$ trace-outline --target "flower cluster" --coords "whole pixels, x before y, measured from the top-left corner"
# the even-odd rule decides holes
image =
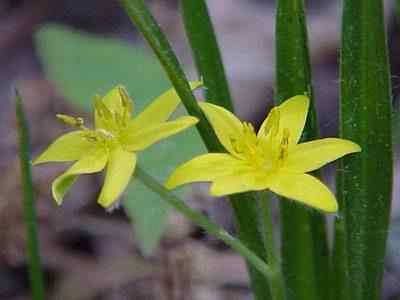
[[[257,133],[250,123],[242,122],[224,108],[208,103],[199,104],[211,124],[219,140],[226,150],[226,153],[210,153],[198,156],[178,167],[170,176],[165,185],[169,190],[186,183],[212,181],[210,192],[214,197],[249,191],[270,190],[280,195],[300,202],[326,212],[335,212],[338,208],[335,197],[321,181],[308,173],[347,154],[361,151],[360,147],[351,141],[335,138],[328,138],[299,143],[305,124],[309,108],[309,99],[305,96],[297,95],[271,110]],[[42,154],[33,163],[76,161],[68,170],[55,179],[52,185],[52,194],[57,203],[61,204],[64,196],[79,175],[99,172],[106,168],[105,180],[98,201],[104,208],[112,205],[125,189],[134,171],[138,152],[167,137],[177,133],[195,124],[198,120],[194,117],[184,116],[172,121],[167,121],[181,101],[175,91],[171,89],[160,96],[140,114],[132,119],[133,103],[123,87],[117,86],[104,97],[94,97],[94,130],[85,127],[83,119],[59,114],[58,118],[77,129],[60,137]],[[201,86],[201,82],[191,82],[191,89]]]

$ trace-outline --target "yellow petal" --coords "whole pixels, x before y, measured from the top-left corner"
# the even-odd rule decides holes
[[[335,197],[329,189],[319,179],[307,174],[297,174],[282,172],[280,172],[274,176],[269,177],[268,188],[277,194],[300,202],[323,211],[332,213],[337,211],[338,207]]]
[[[130,130],[136,130],[141,128],[150,124],[160,123],[166,121],[176,109],[181,102],[180,98],[176,92],[175,89],[171,88],[159,96],[149,105],[135,118],[130,122]],[[192,90],[194,90],[202,86],[204,82],[198,81],[193,81],[189,83]]]
[[[233,114],[229,111],[222,107],[213,104],[207,103],[198,103],[206,115],[207,118],[211,124],[219,140],[226,150],[231,153],[235,153],[232,144],[232,139],[240,139],[243,128],[241,121]]]
[[[69,169],[54,180],[52,186],[52,191],[53,197],[58,204],[61,204],[64,196],[69,189],[76,180],[77,175],[95,173],[101,171],[105,166],[107,161],[108,155],[107,149],[98,147],[99,148],[94,149],[88,153],[83,157],[71,166]]]
[[[125,189],[128,184],[133,173],[135,168],[136,162],[136,156],[134,153],[125,151],[122,148],[118,147],[111,152],[108,160],[105,180],[100,195],[98,199],[98,203],[105,207],[112,205],[118,198]]]
[[[287,161],[285,163],[284,168],[294,172],[303,173],[312,171],[322,167],[324,165],[348,154],[361,151],[360,146],[355,143],[348,140],[335,138],[325,138],[299,144],[293,147],[292,151],[289,153]]]
[[[249,191],[258,191],[266,189],[268,185],[267,177],[263,174],[259,172],[252,170],[245,170],[233,174],[216,178],[211,186],[210,190],[210,194],[218,197],[238,193]]]
[[[129,151],[140,151],[161,140],[177,133],[197,123],[199,119],[189,116],[185,116],[177,119],[173,121],[153,124],[154,125],[148,125],[133,133],[134,134],[129,134],[123,138],[124,148]]]
[[[295,145],[299,140],[302,134],[305,124],[308,112],[309,106],[309,100],[307,96],[302,95],[298,95],[290,98],[277,107],[279,111],[279,128],[276,137],[277,142],[281,141],[285,128],[289,129],[289,146]],[[269,119],[275,115],[270,113],[265,120],[261,126],[259,132],[264,132],[266,127],[270,120]]]
[[[208,154],[200,155],[181,165],[170,175],[165,184],[166,188],[171,189],[181,185],[193,182],[198,182],[211,181],[220,176],[223,176],[233,172],[235,169],[243,167],[243,162],[228,154],[220,153],[210,153]]]
[[[59,162],[79,160],[86,154],[95,147],[95,144],[83,136],[83,131],[74,131],[63,135],[58,138],[38,157],[33,161],[33,165],[48,162]]]

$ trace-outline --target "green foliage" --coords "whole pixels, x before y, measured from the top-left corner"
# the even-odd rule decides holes
[[[49,78],[53,80],[70,102],[80,108],[91,111],[91,99],[95,93],[103,94],[119,83],[125,85],[135,102],[135,111],[141,111],[151,100],[162,92],[169,88],[168,82],[156,59],[143,51],[119,40],[102,38],[58,26],[46,26],[36,33],[36,43],[39,55],[44,68]],[[157,245],[166,224],[168,212],[167,205],[157,196],[135,180],[128,189],[125,198],[124,205],[128,215],[132,218],[135,223],[136,236],[140,239],[144,253],[149,254]],[[177,165],[202,152],[204,148],[195,129],[189,129],[180,134],[162,142],[139,154],[139,163],[150,173],[158,179],[162,181]]]
[[[140,111],[155,96],[166,90],[170,86],[156,59],[142,49],[134,47],[125,42],[110,38],[101,38],[94,35],[70,29],[64,26],[48,25],[41,28],[35,35],[36,48],[44,70],[50,79],[54,81],[62,93],[70,103],[88,111],[92,111],[92,98],[96,93],[102,95],[118,84],[124,84],[135,102],[135,110]]]
[[[340,135],[359,144],[363,151],[359,154],[343,158],[338,169],[338,198],[341,209],[340,228],[345,230],[336,232],[342,242],[336,246],[338,254],[336,264],[347,260],[347,269],[342,272],[342,282],[348,282],[348,295],[336,295],[336,299],[367,300],[381,299],[382,280],[391,200],[393,167],[392,154],[392,126],[390,78],[383,9],[383,0],[345,0],[343,5],[341,60],[340,64],[341,72]]]

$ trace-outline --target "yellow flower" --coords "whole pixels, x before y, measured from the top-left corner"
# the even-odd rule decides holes
[[[337,203],[335,197],[325,185],[316,178],[306,173],[313,171],[347,154],[361,151],[360,147],[351,141],[335,138],[328,138],[311,141],[298,144],[304,128],[309,107],[309,99],[305,96],[298,95],[289,99],[279,106],[272,109],[256,134],[252,125],[246,122],[242,122],[226,109],[212,104],[202,103],[201,107],[214,129],[218,138],[228,153],[210,153],[196,157],[180,166],[172,173],[165,184],[168,189],[191,182],[212,181],[210,195],[220,196],[248,191],[255,191],[268,189],[282,196],[296,200],[313,207],[328,212],[337,212]]]
[[[181,100],[172,88],[160,96],[141,113],[136,117],[132,119],[133,104],[126,91],[122,86],[118,86],[113,89],[103,98],[95,97],[94,102],[95,109],[94,116],[94,129],[85,128],[83,119],[64,115],[57,115],[63,122],[77,129],[58,138],[38,157],[33,161],[34,165],[47,162],[55,162],[76,161],[69,169],[54,180],[52,186],[52,194],[57,203],[61,204],[64,196],[80,174],[87,174],[99,172],[106,168],[106,173],[104,183],[97,202],[106,208],[113,204],[125,189],[135,168],[137,157],[136,153],[167,137],[177,133],[198,122],[196,118],[188,116],[180,117],[172,121],[166,121],[176,109]],[[191,89],[201,86],[202,82],[191,82]]]

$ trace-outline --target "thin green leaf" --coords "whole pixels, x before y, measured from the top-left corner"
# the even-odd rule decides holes
[[[349,290],[343,298],[335,297],[339,299],[362,300],[360,299],[376,300],[381,298],[382,279],[385,250],[388,229],[392,187],[393,161],[392,162],[391,101],[389,68],[383,10],[383,1],[375,0],[345,0],[344,4],[342,24],[341,77],[340,133],[342,137],[355,141],[362,147],[362,153],[344,158],[338,169],[338,196],[342,207],[338,226],[345,228],[345,233],[337,230],[337,234],[344,234],[343,242],[336,245],[337,253],[347,257],[337,256],[335,264],[348,260],[347,271],[341,275],[343,281],[348,281]]]
[[[308,211],[303,207],[294,205],[285,199],[281,203],[282,241],[282,254],[283,270],[287,287],[289,299],[319,300],[325,298],[329,295],[329,283],[328,279],[329,269],[329,260],[324,216]],[[277,100],[278,104],[292,96],[305,93],[310,97],[311,103],[306,126],[303,136],[303,140],[318,138],[317,118],[311,84],[311,70],[309,56],[307,34],[303,0],[279,0],[277,4],[276,27],[276,68]]]
[[[233,107],[223,64],[213,27],[208,11],[206,2],[203,0],[194,1],[190,0],[181,0],[182,11],[185,28],[191,47],[198,71],[205,84],[207,101],[225,107],[233,112]]]
[[[17,91],[16,93],[16,109],[17,125],[19,141],[19,153],[21,177],[21,183],[23,195],[23,210],[27,236],[27,253],[29,264],[29,271],[31,287],[32,297],[33,300],[45,300],[45,292],[39,249],[39,245],[37,233],[37,221],[31,171],[30,154],[30,142],[28,126],[22,105],[22,100]]]

